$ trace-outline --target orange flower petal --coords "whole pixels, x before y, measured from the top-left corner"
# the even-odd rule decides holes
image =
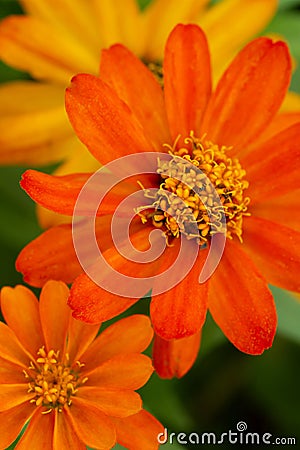
[[[249,153],[256,148],[258,143],[264,142],[297,123],[300,123],[300,112],[287,112],[281,113],[276,115],[275,117],[260,136],[255,141],[249,148],[248,153]]]
[[[300,193],[300,189],[288,193],[284,195],[270,200],[262,198],[260,203],[258,203],[251,207],[251,212],[253,216],[261,217],[266,219],[280,224],[298,231],[300,231],[300,212],[299,203]]]
[[[19,450],[38,449],[53,450],[53,440],[54,418],[54,414],[42,414],[42,408],[35,408],[35,412],[31,419],[27,428],[24,434],[21,439],[18,443],[16,448]]]
[[[166,115],[164,104],[163,91],[153,75],[140,60],[122,45],[115,45],[108,50],[102,51],[100,70],[100,77],[112,87],[122,100],[126,102],[133,113],[141,123],[146,136],[149,141],[157,151],[162,151],[162,143],[170,141]]]
[[[134,354],[117,355],[104,363],[102,365],[91,372],[83,370],[84,376],[88,376],[88,384],[91,386],[96,385],[110,389],[126,389],[135,390],[140,388],[147,382],[153,371],[153,369],[150,358],[142,354]]]
[[[193,365],[197,357],[200,345],[201,335],[201,331],[195,334],[186,338],[167,341],[156,335],[154,340],[153,351],[153,365],[158,375],[162,378],[170,379],[174,377],[181,378],[188,372]]]
[[[146,139],[140,124],[129,108],[108,85],[98,78],[90,75],[85,75],[81,74],[73,78],[71,87],[67,89],[66,96],[66,107],[68,115],[76,133],[80,139],[89,149],[94,156],[103,164],[126,155],[139,152],[151,151],[155,150]]]
[[[264,143],[240,160],[246,169],[247,173],[246,177],[250,184],[247,193],[251,200],[251,205],[266,198],[270,199],[277,196],[283,195],[296,189],[300,188],[300,182],[298,169],[300,161],[300,122],[281,132],[265,143]]]
[[[2,21],[0,28],[0,54],[2,59],[7,63],[14,66],[19,69],[29,72],[34,78],[47,80],[66,85],[73,74],[81,71],[85,71],[91,73],[97,73],[97,58],[88,51],[86,46],[82,45],[80,41],[70,37],[67,33],[58,33],[55,27],[34,17],[26,16],[11,16]]]
[[[0,420],[3,425],[1,430],[0,437],[0,448],[4,449],[9,447],[9,445],[13,443],[18,436],[27,421],[36,409],[34,405],[33,407],[28,401],[22,404],[8,410],[0,412]],[[34,448],[30,444],[30,446],[26,448]]]
[[[112,275],[111,270],[103,267],[99,268],[96,261],[90,268],[91,272],[98,274],[101,269],[101,285],[106,287],[104,288],[99,286],[95,283],[85,274],[79,275],[73,284],[70,293],[69,304],[73,311],[73,317],[89,323],[99,323],[111,319],[124,311],[139,300],[136,298],[125,297],[111,293],[109,290],[112,282]],[[114,270],[128,277],[128,284],[121,286],[128,292],[135,282],[137,276],[146,278],[154,274],[158,264],[158,260],[144,264],[129,261],[117,251],[114,246],[103,251],[102,255]],[[133,247],[141,251],[149,249],[149,242],[147,236],[149,229],[139,222],[136,227],[138,231],[130,236]],[[141,297],[147,293],[150,288],[146,285]],[[113,281],[115,284],[115,277]]]
[[[69,355],[71,361],[75,361],[79,360],[81,356],[86,350],[90,348],[91,344],[96,337],[99,330],[99,324],[93,325],[82,322],[71,317],[69,324],[68,335],[68,339],[66,351]]]
[[[0,384],[21,384],[24,382],[25,378],[24,371],[23,373],[24,368],[20,366],[10,362],[0,357]],[[29,360],[28,358],[28,362],[29,364]]]
[[[63,282],[55,281],[48,281],[44,286],[41,292],[39,305],[40,307],[40,311],[41,323],[47,351],[50,351],[51,349],[63,351],[65,348],[68,327],[71,316],[71,311],[67,304],[67,301],[69,293],[69,289]]]
[[[33,357],[35,357],[36,353],[43,343],[43,335],[40,322],[39,311],[39,304],[37,299],[33,293],[26,287],[19,285],[14,288],[8,287],[1,288],[1,307],[3,315],[7,324],[14,332],[19,341],[30,352]]]
[[[86,450],[86,445],[81,441],[79,439],[71,424],[67,420],[66,414],[61,413],[56,410],[54,414],[55,414],[55,421],[53,435],[53,450],[61,450],[65,449],[80,450]]]
[[[277,223],[269,221],[265,219],[252,216],[247,218],[244,229],[243,238],[245,247],[247,251],[268,282],[282,288],[294,291],[300,291],[300,282],[299,278],[300,264],[299,258],[300,250],[300,233]]]
[[[159,448],[158,439],[158,435],[164,431],[163,427],[158,420],[145,410],[143,410],[138,413],[125,418],[120,419],[114,418],[113,421],[116,425],[117,437],[117,442],[126,448],[133,450],[155,450]]]
[[[125,417],[129,415],[134,414],[141,410],[142,404],[141,398],[136,392],[129,390],[115,389],[111,389],[99,387],[82,386],[77,392],[76,397],[86,402],[95,404],[104,413],[110,416],[121,417]]]
[[[33,170],[28,170],[22,175],[22,179],[20,185],[35,202],[59,214],[72,215],[77,198],[83,186],[92,174],[72,174],[59,177],[50,175]]]
[[[0,411],[5,411],[22,404],[27,401],[28,403],[35,395],[35,393],[28,393],[28,384],[24,378],[24,382],[20,384],[0,384]]]
[[[264,130],[279,109],[289,85],[291,70],[291,62],[289,52],[285,43],[281,42],[274,43],[268,38],[258,38],[247,45],[237,56],[225,72],[218,84],[216,90],[211,99],[205,115],[200,134],[207,133],[208,139],[216,143],[234,147],[235,154]]]
[[[143,315],[133,315],[126,318],[119,320],[105,329],[93,343],[89,347],[83,356],[86,369],[90,371],[97,367],[105,361],[115,356],[130,353],[136,353],[143,352],[149,345],[152,339],[153,335],[150,319]]]
[[[30,353],[27,353],[25,349],[22,346],[12,330],[8,326],[2,322],[0,322],[0,357],[23,368],[27,368],[31,357]]]
[[[68,304],[74,312],[72,314],[75,319],[84,321],[90,324],[100,323],[110,319],[122,313],[139,300],[117,296],[103,289],[93,282],[85,273],[76,278],[72,285],[68,302]]]
[[[74,211],[74,207],[78,198],[79,193],[85,184],[93,174],[78,173],[62,176],[54,176],[33,170],[28,170],[22,175],[21,186],[36,203],[57,213],[72,216]],[[110,173],[101,173],[97,180],[97,183],[90,187],[88,193],[88,200],[84,204],[84,208],[79,209],[82,216],[87,216],[96,215],[101,216],[114,213],[117,205],[128,195],[138,190],[138,183],[120,182],[102,199],[99,209],[95,208],[102,195],[103,186],[107,186],[107,183],[111,184],[113,179]]]
[[[240,350],[249,354],[260,354],[272,345],[277,323],[276,311],[272,295],[267,286],[266,282],[252,261],[242,249],[240,244],[233,241],[227,240],[224,254],[218,267],[211,279],[209,291],[209,309],[214,319],[228,339]]]
[[[165,99],[168,119],[172,137],[174,141],[179,134],[184,137],[189,136],[191,130],[198,131],[200,127],[201,122],[211,91],[211,80],[210,57],[206,38],[202,30],[198,27],[194,25],[177,25],[170,35],[166,45],[164,64],[164,85]]]
[[[64,158],[69,154],[70,150],[65,144],[72,134],[72,129],[67,120],[67,116],[63,106],[64,91],[62,87],[44,83],[38,83],[30,81],[15,81],[0,85],[0,160],[1,164],[31,164],[35,165],[56,162]]]
[[[77,259],[73,244],[72,235],[72,230],[71,225],[61,225],[52,228],[42,234],[27,245],[20,253],[16,261],[16,270],[22,273],[26,282],[31,285],[37,287],[42,287],[47,280],[51,279],[62,280],[70,284],[82,270],[80,265]]]
[[[96,406],[88,403],[81,399],[74,397],[71,408],[66,407],[64,410],[67,420],[72,427],[79,438],[83,442],[89,447],[106,450],[112,448],[116,440],[115,430],[113,425],[109,418]]]
[[[207,308],[208,283],[199,284],[198,279],[207,254],[207,250],[201,250],[194,265],[191,270],[182,281],[171,289],[158,295],[153,296],[150,306],[150,312],[154,331],[162,338],[167,340],[183,338],[199,332],[205,320]],[[175,247],[167,249],[163,257],[161,267],[163,273],[170,262],[171,252]],[[178,274],[174,273],[173,277],[178,278]]]

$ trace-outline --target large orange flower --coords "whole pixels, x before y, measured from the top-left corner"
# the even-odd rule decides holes
[[[300,114],[279,114],[278,111],[288,89],[291,71],[291,63],[288,48],[283,42],[273,42],[267,38],[258,38],[246,46],[233,61],[220,80],[214,93],[212,89],[209,51],[204,33],[195,25],[177,25],[167,41],[164,62],[164,91],[150,72],[132,53],[119,44],[103,52],[101,60],[101,79],[88,75],[77,75],[67,93],[67,111],[75,131],[96,158],[103,164],[130,153],[168,151],[177,172],[188,159],[208,177],[220,196],[227,222],[227,237],[225,250],[217,270],[207,282],[199,285],[198,276],[208,251],[212,235],[218,232],[218,226],[212,224],[206,210],[217,213],[209,199],[211,192],[205,183],[195,181],[206,194],[206,206],[196,200],[192,191],[172,178],[141,177],[139,186],[133,183],[123,184],[113,190],[100,208],[96,228],[99,244],[105,257],[116,269],[129,276],[142,276],[165,271],[177,255],[179,236],[190,241],[193,237],[189,230],[190,221],[197,223],[202,248],[190,273],[175,287],[152,298],[150,312],[155,331],[164,341],[195,335],[199,341],[199,331],[204,324],[207,308],[228,339],[239,349],[250,354],[259,354],[271,346],[276,328],[276,312],[268,283],[299,292],[299,195],[300,184],[297,166],[300,148]],[[73,284],[69,301],[75,317],[91,323],[109,319],[130,307],[137,299],[116,296],[99,287],[83,274],[72,245],[71,226],[65,225],[49,230],[27,246],[19,255],[17,266],[28,283],[39,287],[49,278],[62,278]],[[147,264],[130,263],[113,248],[109,231],[110,217],[119,201],[141,185],[147,198],[147,187],[161,187],[162,192],[153,204],[154,212],[137,217],[133,226],[132,243],[141,250],[147,249],[149,229],[162,229],[170,245],[159,259]],[[55,177],[28,170],[23,177],[22,186],[36,202],[59,213],[71,215],[79,192],[89,175],[83,174]],[[191,214],[181,215],[179,224],[161,210],[167,191],[185,200]],[[176,211],[176,204],[169,203],[172,212]],[[158,160],[157,172],[161,173],[162,168]]]
[[[1,292],[1,308],[7,324],[0,322],[0,397],[1,401],[0,416],[2,427],[0,438],[0,448],[6,448],[15,440],[24,425],[29,421],[27,428],[18,445],[19,449],[37,448],[62,450],[67,449],[85,449],[87,445],[94,448],[109,449],[113,447],[116,441],[130,449],[157,449],[157,435],[162,427],[151,415],[141,408],[141,398],[133,391],[143,386],[153,372],[150,359],[141,353],[149,344],[152,338],[152,331],[149,319],[141,314],[117,322],[109,327],[97,338],[98,326],[85,324],[72,318],[67,303],[68,289],[64,283],[56,281],[49,281],[42,290],[39,302],[32,292],[23,286],[14,288],[4,287]]]

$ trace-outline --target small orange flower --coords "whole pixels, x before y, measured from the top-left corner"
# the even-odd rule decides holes
[[[152,331],[149,319],[141,315],[136,315],[119,321],[109,327],[97,338],[98,326],[85,324],[72,318],[70,310],[67,305],[68,289],[64,283],[56,281],[48,281],[42,290],[39,302],[32,292],[24,286],[14,288],[4,287],[1,292],[1,305],[3,314],[7,324],[0,322],[0,420],[3,425],[0,437],[0,448],[6,448],[15,440],[24,425],[29,421],[27,428],[18,445],[20,449],[37,448],[42,449],[84,449],[87,445],[93,448],[110,449],[117,442],[131,449],[145,448],[150,450],[157,448],[157,433],[161,431],[161,425],[148,413],[142,409],[140,396],[134,391],[146,383],[153,371],[150,359],[141,353],[149,344],[152,338]]]
[[[147,198],[149,187],[161,188],[161,193],[152,204],[154,212],[142,214],[133,224],[132,244],[140,250],[148,249],[148,232],[155,228],[162,229],[170,245],[161,257],[151,263],[143,264],[129,262],[113,247],[110,234],[110,219],[119,201],[139,187],[133,183],[123,183],[111,192],[100,207],[96,227],[99,245],[105,257],[114,268],[128,276],[139,275],[144,277],[165,271],[177,256],[179,237],[189,240],[194,239],[189,227],[192,219],[183,214],[177,224],[168,212],[162,212],[167,190],[184,200],[198,228],[201,248],[196,262],[187,277],[173,288],[152,298],[150,312],[155,332],[166,341],[194,336],[193,348],[199,344],[199,332],[205,320],[207,308],[228,339],[239,349],[250,354],[259,354],[272,345],[277,323],[275,307],[268,283],[299,292],[299,192],[300,186],[297,166],[300,156],[300,113],[284,114],[278,112],[288,88],[291,74],[291,60],[286,44],[266,38],[258,38],[246,46],[231,63],[213,93],[211,78],[210,57],[205,35],[197,25],[177,25],[167,41],[164,62],[164,91],[150,71],[131,53],[121,45],[116,45],[103,52],[101,60],[101,79],[90,75],[75,76],[66,98],[67,111],[75,131],[96,158],[103,164],[130,153],[164,151],[170,154],[178,172],[188,160],[206,175],[219,194],[226,215],[227,235],[225,250],[217,270],[207,282],[199,285],[198,277],[208,252],[212,236],[220,231],[217,225],[212,224],[206,212],[206,207],[218,217],[218,212],[211,200],[211,190],[199,179],[194,180],[207,196],[205,208],[184,183],[178,183],[172,176],[160,178],[162,168],[158,160],[156,177],[144,175],[139,181]],[[17,259],[17,268],[31,285],[40,286],[47,278],[61,278],[73,284],[69,301],[76,317],[91,323],[106,320],[129,308],[137,299],[120,297],[105,291],[83,274],[72,244],[71,226],[65,225],[49,230],[26,247]],[[75,202],[88,174],[54,177],[29,170],[23,177],[22,186],[34,200],[43,206],[62,214],[72,215]],[[184,355],[184,348],[158,342],[157,348],[168,348],[169,355]],[[176,213],[176,203],[167,206]],[[181,374],[181,368],[171,368]],[[192,169],[188,174],[193,182]]]

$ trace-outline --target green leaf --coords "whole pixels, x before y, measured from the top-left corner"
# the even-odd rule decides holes
[[[280,289],[276,287],[271,286],[272,293],[273,293],[276,305],[278,317],[278,333],[283,335],[299,343],[300,343],[300,300],[288,292]]]

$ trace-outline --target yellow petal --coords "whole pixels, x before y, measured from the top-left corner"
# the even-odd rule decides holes
[[[64,109],[64,92],[63,88],[45,83],[37,83],[29,81],[19,81],[0,85],[0,92],[1,101],[0,106],[0,164],[15,164],[34,165],[56,162],[65,157],[73,149],[68,144],[69,137],[74,135]]]
[[[144,38],[144,31],[142,21],[142,14],[139,9],[137,0],[95,0],[94,3],[100,30],[103,46],[106,47],[119,42],[130,48],[130,50],[137,54],[141,54]]]
[[[277,4],[277,0],[254,0],[250,1],[240,0],[223,0],[213,7],[203,16],[199,20],[199,24],[207,34],[208,40],[210,44],[210,49],[212,53],[212,61],[213,71],[216,81],[220,77],[229,62],[245,42],[263,30],[276,12]]]
[[[68,31],[75,38],[81,42],[93,47],[93,49],[99,54],[100,37],[99,28],[96,17],[92,0],[81,0],[20,0],[24,10],[30,14],[54,26],[59,30]]]
[[[202,13],[205,7],[210,2],[207,0],[153,0],[146,10],[144,16],[144,27],[147,31],[146,40],[146,47],[143,55],[146,59],[153,60],[162,60],[164,47],[167,37],[176,24],[179,23],[195,22],[198,14]]]
[[[281,111],[286,112],[299,112],[300,110],[300,94],[295,92],[291,92],[291,91],[287,93],[285,98],[281,107]]]
[[[153,0],[146,10],[144,16],[144,28],[146,31],[146,47],[144,51],[144,57],[150,61],[157,61],[162,60],[164,46],[168,36],[171,31],[177,23],[195,22],[198,15],[205,7],[209,0]]]
[[[65,86],[73,75],[78,72],[82,72],[97,73],[99,63],[98,58],[98,54],[91,54],[88,46],[85,46],[68,34],[68,32],[63,30],[59,31],[53,26],[34,17],[26,16],[10,16],[1,22],[0,29],[0,56],[7,63],[21,70],[27,71],[34,77],[38,79],[54,81]]]

